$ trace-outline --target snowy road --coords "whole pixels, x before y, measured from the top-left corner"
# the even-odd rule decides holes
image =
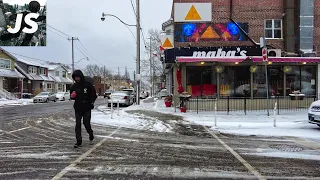
[[[215,133],[201,126],[178,123],[174,129],[174,133],[163,133],[107,126],[94,126],[96,137],[94,144],[89,144],[86,134],[83,134],[84,146],[80,149],[74,149],[74,122],[72,108],[68,102],[64,102],[59,106],[52,103],[51,111],[42,108],[33,106],[25,106],[23,111],[8,109],[9,118],[1,117],[0,140],[0,179],[53,179],[103,179],[230,179],[320,179],[319,169],[320,165],[320,151],[305,147],[285,138],[265,138],[253,136],[245,137]],[[13,119],[14,115],[21,118]]]

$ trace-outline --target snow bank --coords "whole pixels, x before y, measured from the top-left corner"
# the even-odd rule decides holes
[[[119,110],[119,116],[116,108],[114,109],[113,118],[111,118],[111,113],[110,108],[109,108],[105,106],[100,106],[96,109],[99,109],[92,112],[92,119],[91,121],[96,124],[120,127],[138,129],[143,130],[147,130],[161,132],[170,132],[170,129],[161,122],[151,117],[147,117],[139,114],[132,114],[125,112],[128,110],[137,110],[143,108],[143,106],[136,106],[132,105],[132,106],[127,108]]]
[[[1,99],[0,102],[0,107],[5,106],[13,106],[18,105],[16,106],[24,105],[28,105],[33,103],[33,99],[25,99],[11,100]]]

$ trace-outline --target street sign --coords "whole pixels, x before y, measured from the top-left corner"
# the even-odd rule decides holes
[[[268,61],[267,52],[267,48],[265,47],[266,48],[262,48],[262,53],[263,61],[266,62]]]

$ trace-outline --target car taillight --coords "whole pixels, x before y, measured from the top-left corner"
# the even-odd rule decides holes
[[[124,99],[127,99],[129,97],[125,96]]]

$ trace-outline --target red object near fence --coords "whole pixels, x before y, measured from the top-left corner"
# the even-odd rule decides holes
[[[180,110],[182,113],[186,113],[187,109],[186,107],[181,107]]]
[[[171,107],[172,103],[171,101],[166,101],[165,103],[166,107]]]

